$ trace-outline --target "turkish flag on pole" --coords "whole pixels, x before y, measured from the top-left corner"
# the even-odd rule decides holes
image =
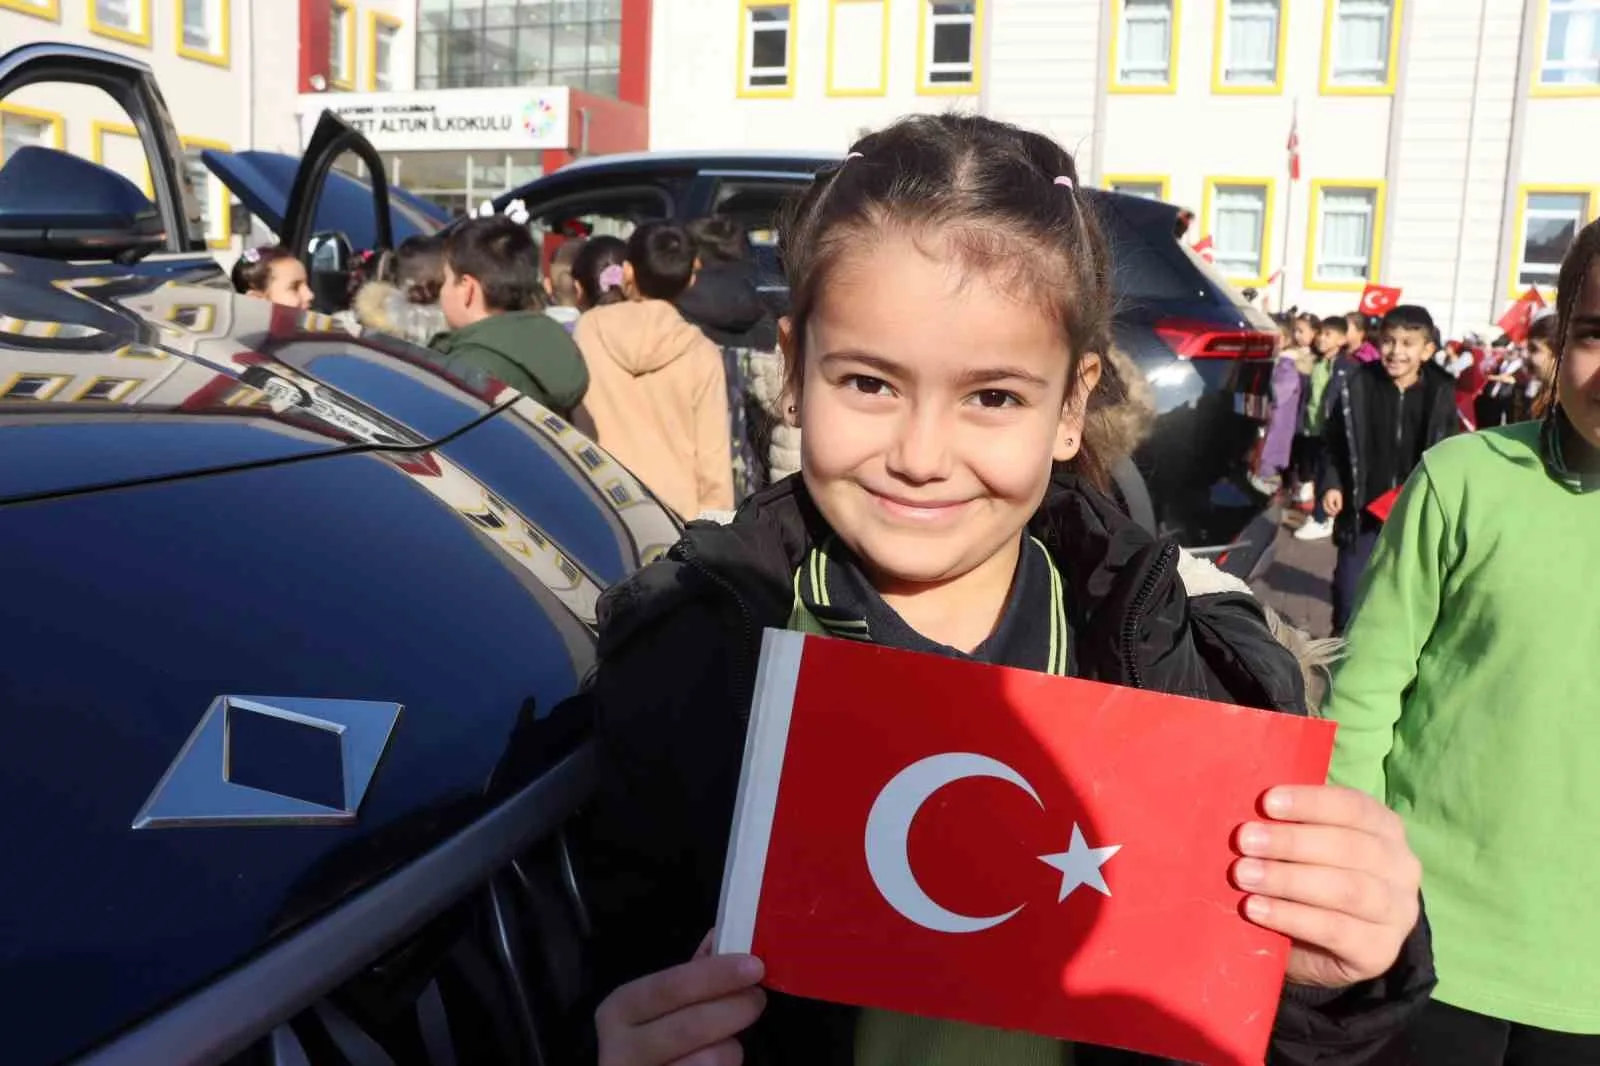
[[[1214,239],[1208,234],[1193,245],[1192,250],[1207,262],[1212,264],[1215,260]]]
[[[1380,317],[1399,305],[1402,292],[1402,288],[1368,284],[1363,291],[1359,304],[1360,312],[1369,316]]]
[[[1291,181],[1298,181],[1301,175],[1300,154],[1300,144],[1298,134],[1298,112],[1297,101],[1294,110],[1287,144],[1289,177]]]
[[[798,996],[1015,1030],[1209,1064],[1263,1062],[1286,967],[1288,941],[1245,921],[1228,875],[1234,833],[1271,785],[1323,782],[1331,754],[1333,723],[771,629],[765,638],[717,924],[718,952],[753,952],[765,961],[768,986]]]
[[[1546,306],[1546,302],[1537,287],[1531,287],[1519,298],[1495,324],[1515,343],[1521,344],[1526,342],[1534,312]]]

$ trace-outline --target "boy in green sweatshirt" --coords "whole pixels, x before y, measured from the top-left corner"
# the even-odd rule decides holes
[[[468,219],[446,234],[444,248],[444,279],[439,302],[450,330],[435,337],[430,346],[442,356],[441,367],[466,377],[485,375],[514,388],[569,420],[589,385],[586,363],[568,331],[543,312],[544,296],[536,243],[527,228],[504,215]]]
[[[1330,780],[1383,798],[1404,818],[1411,844],[1421,860],[1439,981],[1433,1001],[1385,1062],[1459,1066],[1575,1066],[1600,1062],[1600,921],[1591,902],[1600,878],[1594,828],[1600,821],[1600,673],[1593,668],[1600,628],[1591,582],[1600,568],[1600,221],[1583,229],[1560,271],[1556,336],[1557,403],[1546,418],[1445,441],[1423,456],[1380,535],[1348,635],[1349,653],[1335,675],[1328,716],[1340,723]]]

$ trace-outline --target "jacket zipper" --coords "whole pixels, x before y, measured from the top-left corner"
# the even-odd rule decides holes
[[[756,640],[756,628],[753,614],[732,584],[701,561],[686,542],[681,542],[679,554],[685,563],[709,580],[728,595],[738,609],[741,621],[742,646],[750,654],[738,656],[735,662],[734,677],[743,701],[740,706],[739,716],[740,722],[747,722],[750,714],[749,699],[753,694],[753,678],[748,677],[750,670],[746,664],[759,657],[759,647]]]
[[[1134,649],[1138,639],[1139,625],[1159,582],[1166,574],[1177,554],[1177,546],[1168,540],[1163,546],[1156,563],[1144,577],[1123,623],[1121,634],[1121,651],[1125,670],[1132,687],[1143,688],[1143,677],[1138,665]]]
[[[1403,437],[1405,390],[1397,390],[1397,414],[1395,432],[1395,454],[1398,459],[1402,454]],[[1398,483],[1398,460],[1391,472],[1391,482],[1390,489],[1395,488]]]

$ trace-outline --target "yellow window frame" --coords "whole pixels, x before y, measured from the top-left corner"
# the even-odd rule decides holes
[[[1398,50],[1405,0],[1391,0],[1391,8],[1385,82],[1379,85],[1339,85],[1332,82],[1337,8],[1343,0],[1324,0],[1324,22],[1321,49],[1319,80],[1319,93],[1328,96],[1390,96],[1394,94],[1397,82],[1399,55]]]
[[[1118,173],[1104,175],[1101,180],[1102,187],[1111,191],[1117,191],[1117,185],[1153,185],[1158,187],[1161,200],[1170,202],[1170,184],[1170,175]]]
[[[1549,0],[1539,0],[1538,20],[1535,35],[1535,62],[1532,75],[1533,81],[1530,91],[1530,96],[1548,98],[1566,98],[1600,96],[1600,84],[1588,85],[1545,84],[1542,79],[1546,49],[1549,38],[1551,12]]]
[[[153,37],[152,0],[138,0],[138,8],[141,13],[140,30],[135,32],[102,23],[98,20],[95,0],[86,0],[88,26],[92,33],[124,43],[151,48]]]
[[[738,59],[736,97],[742,99],[759,99],[792,98],[795,92],[796,76],[797,0],[740,0],[738,11]],[[750,87],[749,82],[749,45],[751,33],[751,10],[757,8],[773,8],[782,7],[787,9],[785,85],[778,87]]]
[[[1264,288],[1273,272],[1271,268],[1272,241],[1276,209],[1276,179],[1271,177],[1227,175],[1205,177],[1204,182],[1200,220],[1200,237],[1214,236],[1213,213],[1216,190],[1223,185],[1262,189],[1264,193],[1262,230],[1260,245],[1259,275],[1247,277],[1224,275],[1231,283],[1244,287]]]
[[[137,378],[127,378],[103,375],[96,375],[91,377],[87,384],[72,397],[73,402],[117,403],[141,383],[143,379]],[[103,382],[115,382],[116,386],[108,396],[89,400],[88,394],[96,385]]]
[[[177,54],[185,58],[227,69],[231,67],[231,0],[215,0],[220,24],[217,28],[220,48],[216,53],[188,47],[184,38],[184,23],[183,0],[175,0],[175,49]]]
[[[1381,179],[1317,179],[1310,182],[1310,218],[1303,284],[1304,290],[1359,293],[1370,283],[1377,283],[1381,277],[1387,197],[1387,182]],[[1373,193],[1373,213],[1369,242],[1370,248],[1367,277],[1362,280],[1340,280],[1320,281],[1317,276],[1318,246],[1322,217],[1322,198],[1326,190],[1369,191]]]
[[[71,375],[45,371],[24,371],[16,371],[0,383],[0,401],[11,399],[9,392],[22,378],[48,378],[54,383],[39,395],[25,398],[29,402],[44,402],[51,399],[73,380]]]
[[[364,82],[365,88],[369,91],[380,91],[378,85],[377,45],[380,26],[398,32],[404,27],[404,20],[396,16],[377,10],[369,10],[367,22],[366,75]],[[391,64],[395,56],[395,50],[391,49]],[[389,70],[393,90],[393,69]]]
[[[105,165],[105,139],[107,135],[122,136],[132,138],[140,144],[141,151],[144,151],[143,143],[136,128],[126,123],[98,120],[92,120],[91,125],[91,136],[90,153],[92,161],[100,165]],[[146,154],[143,188],[147,197],[154,199],[154,189],[148,157]]]
[[[213,231],[206,234],[208,247],[215,249],[226,249],[231,243],[229,217],[231,206],[231,194],[223,182],[213,174],[207,179],[214,199],[210,205]],[[231,145],[222,141],[203,137],[183,136],[180,140],[183,151],[209,149],[226,152],[234,150]]]
[[[1285,56],[1288,43],[1288,0],[1276,0],[1278,8],[1274,79],[1270,84],[1229,84],[1226,80],[1227,40],[1230,9],[1234,0],[1216,0],[1216,16],[1213,45],[1212,92],[1217,95],[1282,95],[1286,72]]]
[[[1508,292],[1510,299],[1516,299],[1523,295],[1530,286],[1519,282],[1523,267],[1526,238],[1525,226],[1528,202],[1531,195],[1545,194],[1560,195],[1581,195],[1587,198],[1583,213],[1588,219],[1580,219],[1579,229],[1600,214],[1600,187],[1581,184],[1527,183],[1518,185],[1514,222],[1514,229]],[[1534,285],[1553,306],[1556,287],[1552,285]]]
[[[20,13],[47,20],[59,22],[60,18],[59,0],[0,0],[0,9],[15,11]]]
[[[919,15],[917,45],[917,74],[916,93],[921,96],[945,96],[972,95],[980,92],[983,77],[982,56],[986,0],[975,0],[972,28],[972,79],[965,83],[934,83],[929,81],[929,49],[932,43],[932,7],[935,0],[919,0]]]
[[[888,74],[890,54],[890,39],[891,9],[889,0],[829,0],[825,93],[828,97],[876,97],[886,95],[888,87]],[[877,3],[881,9],[882,31],[882,42],[877,86],[870,88],[838,88],[835,84],[836,13],[839,7]]]
[[[53,131],[54,147],[58,150],[66,150],[65,118],[62,113],[13,103],[6,101],[0,101],[0,130],[3,130],[5,120],[8,115],[30,120],[47,123]]]
[[[355,19],[355,6],[348,0],[332,0],[329,11],[341,21],[344,41],[344,61],[346,78],[338,78],[338,71],[330,68],[329,75],[329,82],[332,87],[348,91],[353,90],[358,77],[357,62],[357,29]]]
[[[1107,73],[1107,92],[1111,94],[1152,95],[1173,95],[1177,90],[1181,44],[1182,0],[1170,0],[1170,27],[1168,81],[1162,84],[1126,84],[1119,81],[1121,30],[1124,19],[1125,0],[1113,0],[1111,16],[1109,58]]]

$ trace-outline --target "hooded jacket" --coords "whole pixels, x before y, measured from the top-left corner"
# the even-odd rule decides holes
[[[582,314],[573,335],[588,367],[591,388],[574,422],[641,480],[667,506],[686,520],[708,510],[725,510],[734,506],[729,408],[721,350],[665,301],[646,300],[597,307]]]
[[[402,338],[414,344],[427,346],[436,335],[447,329],[443,314],[437,303],[421,304],[410,301],[401,289],[387,282],[373,281],[362,285],[352,302],[351,310],[361,326]]]
[[[541,311],[515,311],[495,314],[455,331],[436,335],[430,346],[443,356],[442,369],[468,378],[478,371],[519,391],[566,418],[570,417],[589,385],[589,373],[572,337],[556,322]]]
[[[1371,450],[1380,447],[1401,449],[1394,462],[1393,489],[1403,484],[1426,450],[1455,432],[1459,425],[1454,379],[1433,362],[1424,360],[1416,386],[1421,410],[1421,423],[1410,432],[1401,431],[1398,440],[1376,441],[1376,426],[1397,420],[1386,411],[1380,411],[1379,405],[1401,405],[1400,419],[1405,419],[1406,394],[1398,392],[1382,363],[1353,364],[1341,378],[1337,369],[1328,389],[1328,416],[1324,431],[1326,446],[1319,485],[1323,490],[1340,489],[1345,503],[1335,523],[1335,537],[1340,544],[1350,543],[1357,536],[1366,506],[1383,493],[1369,490]]]
[[[583,698],[596,724],[600,787],[585,819],[573,828],[580,883],[595,933],[594,978],[601,995],[623,982],[686,961],[715,919],[763,627],[785,627],[794,601],[793,575],[812,546],[829,530],[797,477],[752,496],[729,526],[695,522],[666,557],[606,592],[600,603],[600,665]],[[1044,544],[1062,574],[1077,675],[1128,686],[1304,714],[1306,683],[1293,655],[1275,640],[1256,600],[1224,577],[1199,595],[1184,588],[1208,569],[1135,526],[1107,499],[1070,473],[1059,474],[1028,530]],[[1420,921],[1388,975],[1340,991],[1287,988],[1273,1035],[1273,1063],[1336,1066],[1364,1062],[1423,1006],[1434,981],[1426,923]],[[763,1018],[744,1037],[746,1061],[754,1066],[850,1066],[857,1010],[770,992]],[[1079,1045],[1072,1052],[1078,1066],[1130,1066],[1153,1059]]]
[[[703,330],[714,343],[724,346],[748,348],[759,351],[777,350],[777,324],[763,303],[752,279],[748,265],[743,263],[705,265],[698,273],[693,283],[674,303],[684,319]]]

